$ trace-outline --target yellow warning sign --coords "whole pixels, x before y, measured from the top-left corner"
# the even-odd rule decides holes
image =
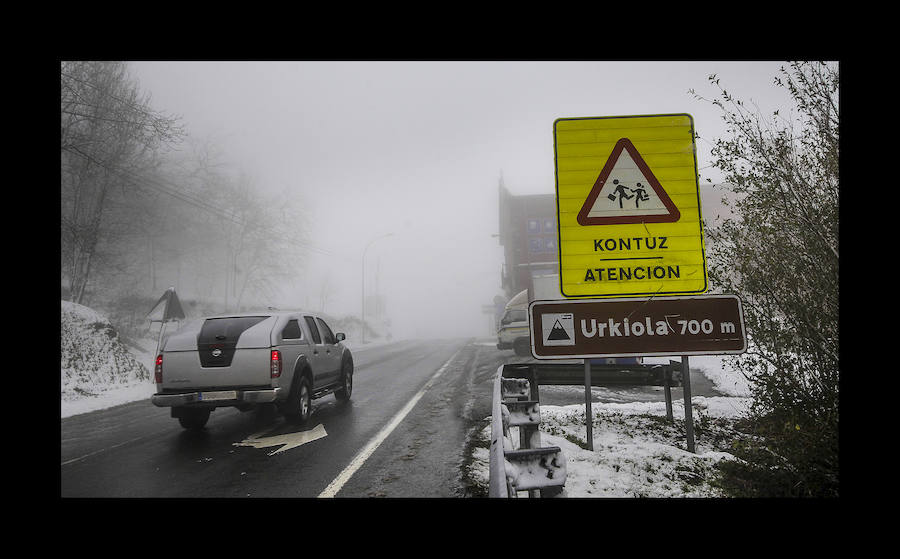
[[[700,294],[708,289],[692,116],[685,113],[642,116],[561,118],[554,121],[554,137],[561,293],[566,297],[643,297],[655,295]]]

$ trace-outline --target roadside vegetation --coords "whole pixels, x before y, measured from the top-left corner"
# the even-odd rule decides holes
[[[127,61],[60,61],[61,176],[60,299],[102,311],[126,342],[157,335],[149,330],[146,314],[166,289],[175,285],[189,318],[225,312],[265,308],[289,291],[305,298],[305,308],[322,312],[336,293],[328,278],[313,278],[307,268],[309,254],[320,250],[309,244],[306,217],[295,196],[285,196],[255,178],[212,140],[193,137],[178,115],[171,115],[153,108],[150,95],[131,74]],[[358,340],[363,327],[358,317],[335,317],[336,327]],[[379,339],[383,333],[367,321],[366,339]],[[293,195],[305,185],[290,185]]]
[[[716,483],[727,495],[739,497],[839,497],[838,421],[839,417],[839,68],[836,63],[796,62],[782,69],[773,82],[788,91],[794,104],[764,116],[757,107],[739,99],[720,84],[720,77],[712,74],[708,81],[719,91],[713,100],[694,95],[719,107],[729,135],[714,142],[714,166],[724,174],[729,191],[726,197],[734,215],[713,229],[707,229],[709,273],[713,291],[740,295],[750,344],[746,353],[733,358],[731,366],[746,376],[753,394],[747,418],[737,427],[747,435],[736,438],[730,451],[737,459],[718,463],[720,475]]]
[[[197,300],[199,305],[231,310],[271,301],[278,285],[303,275],[302,262],[310,250],[301,210],[234,162],[213,140],[193,138],[178,116],[164,113],[153,108],[150,96],[130,74],[127,61],[61,61],[60,66],[61,110],[61,299],[103,310],[125,331],[146,313],[167,287],[177,285],[181,296]],[[284,230],[285,223],[295,224],[289,232]]]

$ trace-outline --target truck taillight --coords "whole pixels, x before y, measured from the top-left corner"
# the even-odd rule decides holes
[[[281,355],[279,350],[271,350],[271,378],[276,378],[280,377],[282,370],[282,364]]]
[[[162,375],[162,367],[163,359],[162,354],[159,354],[156,359],[155,368],[155,382],[159,384],[163,382]]]

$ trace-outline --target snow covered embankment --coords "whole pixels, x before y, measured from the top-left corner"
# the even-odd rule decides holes
[[[722,493],[712,484],[718,461],[735,459],[730,453],[732,443],[740,437],[734,425],[746,412],[751,403],[749,384],[741,374],[729,368],[721,356],[691,356],[692,370],[700,370],[725,396],[693,396],[692,401],[696,454],[686,451],[683,399],[673,401],[674,424],[666,420],[665,401],[612,403],[592,402],[593,452],[586,449],[585,404],[559,406],[541,405],[541,430],[542,445],[560,447],[566,457],[567,475],[565,497],[609,497],[618,498],[641,497],[722,497]],[[489,480],[490,416],[487,416],[484,428],[475,432],[471,464],[466,467],[469,479],[487,495]]]
[[[147,366],[140,362],[122,342],[107,317],[87,307],[67,301],[61,301],[61,416],[64,417],[109,406],[111,401],[106,396],[114,393],[123,395],[123,402],[135,400],[133,391],[149,397],[153,392],[154,386]]]

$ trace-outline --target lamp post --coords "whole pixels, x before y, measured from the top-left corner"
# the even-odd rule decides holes
[[[369,241],[363,252],[362,261],[362,327],[362,339],[361,343],[365,344],[365,256],[370,246],[376,241],[393,235],[393,233],[387,233],[387,234],[377,237]]]

